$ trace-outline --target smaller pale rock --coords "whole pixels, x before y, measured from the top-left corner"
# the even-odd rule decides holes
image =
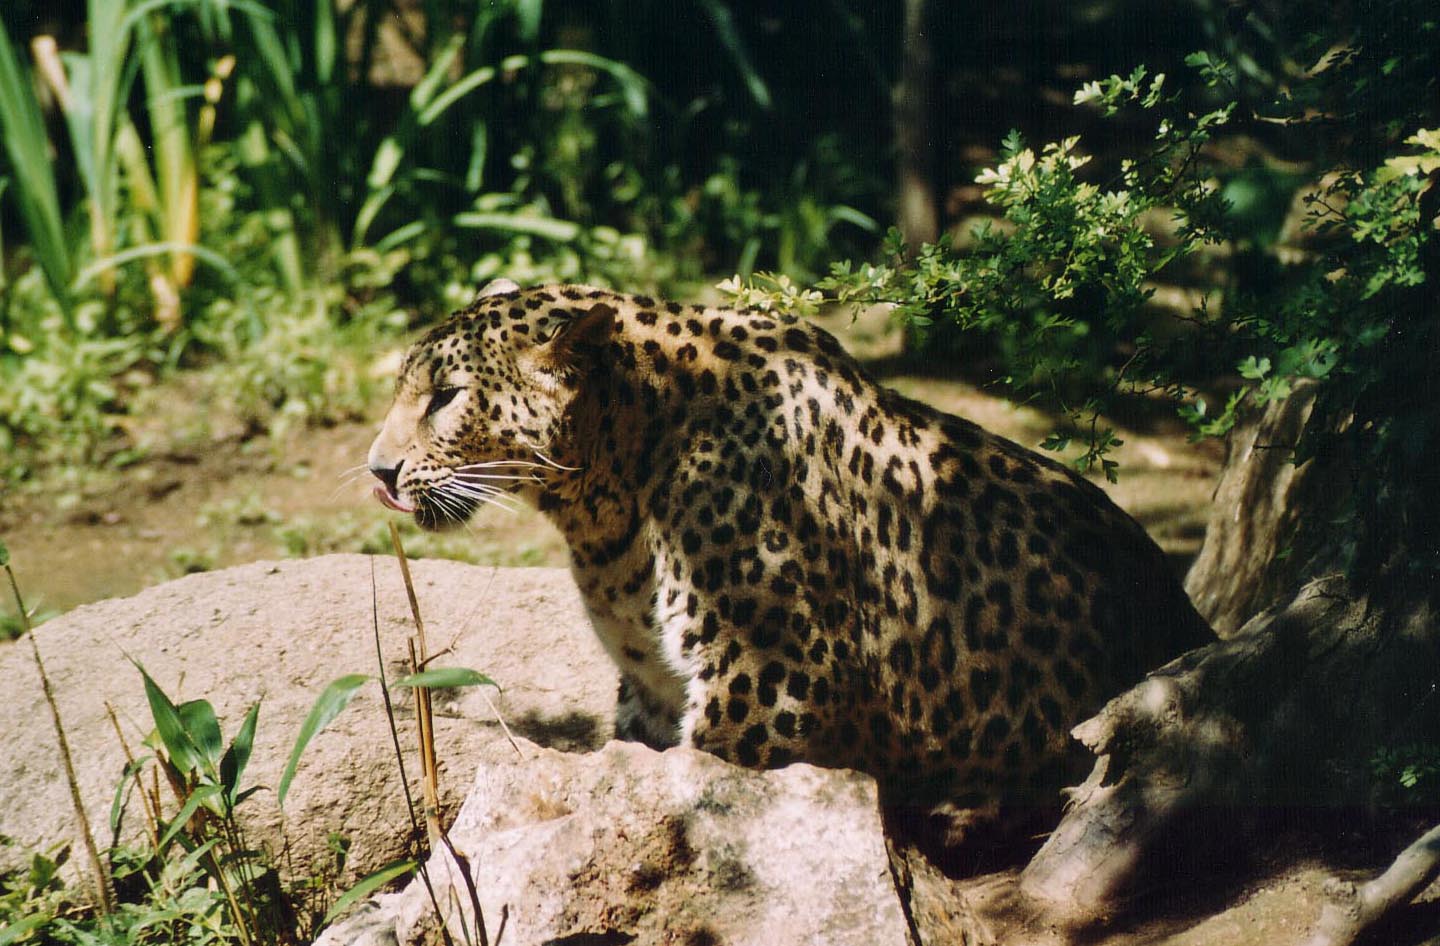
[[[803,944],[905,946],[910,941],[904,912],[891,875],[873,779],[857,773],[798,765],[767,773],[740,769],[705,753],[681,748],[659,753],[639,745],[613,742],[593,756],[565,754],[524,744],[524,760],[482,766],[449,837],[470,867],[490,935],[493,940],[504,916],[504,942],[621,942],[673,944]],[[323,934],[318,943],[331,946],[410,940],[433,915],[428,893],[418,880],[403,891],[380,899]],[[443,851],[430,860],[430,878],[454,937],[463,942],[462,923],[474,928],[470,900],[453,858]]]

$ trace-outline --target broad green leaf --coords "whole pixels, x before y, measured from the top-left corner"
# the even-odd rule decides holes
[[[174,838],[183,831],[189,820],[197,810],[219,794],[218,785],[201,785],[192,791],[177,815],[173,818],[157,845],[157,850],[163,853]]]
[[[399,678],[393,682],[392,686],[401,687],[447,688],[478,686],[493,686],[500,689],[498,684],[487,676],[474,670],[466,668],[450,667],[431,669]]]
[[[0,929],[0,946],[8,946],[12,943],[16,943],[26,938],[29,933],[52,921],[54,917],[48,913],[39,913],[25,918],[16,920]]]
[[[408,875],[416,869],[418,862],[411,859],[401,859],[387,864],[363,878],[339,897],[321,920],[321,927],[327,926],[335,918],[351,906],[377,889],[397,879]]]
[[[220,780],[230,807],[234,808],[240,800],[239,786],[250,757],[258,718],[259,704],[255,703],[249,710],[237,734],[221,760],[220,767]]]
[[[189,701],[178,706],[177,713],[192,743],[199,752],[207,768],[213,773],[222,753],[223,739],[213,707],[208,701],[202,699]]]
[[[317,699],[300,730],[280,782],[277,794],[279,805],[283,804],[300,759],[309,742],[343,710],[353,698],[358,689],[373,678],[365,674],[349,674],[332,681]]]
[[[202,755],[193,742],[175,705],[153,680],[138,661],[131,661],[141,673],[151,713],[158,733],[171,763],[182,772],[196,772]]]
[[[1267,357],[1257,358],[1251,354],[1238,365],[1238,371],[1243,378],[1254,380],[1260,380],[1267,376],[1271,369],[1271,360]]]

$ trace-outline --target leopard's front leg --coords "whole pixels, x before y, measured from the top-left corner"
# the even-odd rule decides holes
[[[764,627],[743,627],[702,618],[687,635],[686,662],[693,670],[686,687],[686,708],[680,724],[681,742],[750,768],[777,768],[798,760],[833,766],[839,757],[833,742],[835,729],[830,725],[834,696],[829,678],[814,678],[803,663],[792,660],[778,647],[762,646],[769,639]]]

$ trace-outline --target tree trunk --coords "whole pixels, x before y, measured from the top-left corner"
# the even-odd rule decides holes
[[[1406,550],[1394,549],[1391,565],[1362,587],[1340,570],[1359,527],[1336,526],[1352,472],[1342,456],[1323,456],[1300,467],[1289,466],[1289,451],[1308,422],[1310,394],[1271,408],[1252,431],[1236,434],[1203,551],[1187,585],[1202,610],[1223,629],[1243,623],[1230,637],[1183,656],[1111,702],[1073,732],[1098,758],[1089,779],[1073,790],[1065,817],[1022,874],[1022,891],[1065,925],[1089,925],[1121,908],[1144,870],[1181,821],[1228,818],[1227,828],[1209,835],[1233,836],[1233,811],[1236,806],[1364,804],[1371,790],[1370,761],[1378,748],[1413,741],[1426,724],[1424,700],[1440,685],[1440,647],[1429,589],[1409,585]],[[1273,598],[1288,580],[1298,590]]]
[[[934,178],[934,159],[929,127],[932,82],[932,56],[926,32],[926,0],[905,0],[900,75],[894,94],[893,119],[897,150],[897,225],[907,244],[912,248],[937,239],[939,231],[939,214]]]

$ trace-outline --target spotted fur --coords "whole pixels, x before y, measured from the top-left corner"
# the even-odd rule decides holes
[[[828,333],[798,318],[677,304],[582,287],[512,290],[478,300],[414,346],[402,367],[395,402],[369,457],[388,501],[432,529],[463,520],[485,499],[524,498],[548,514],[569,542],[573,571],[597,633],[621,672],[617,735],[659,746],[687,743],[747,766],[776,767],[798,760],[874,773],[893,799],[972,801],[1052,785],[1072,726],[1152,669],[1210,637],[1152,540],[1097,487],[1048,458],[877,385]]]

